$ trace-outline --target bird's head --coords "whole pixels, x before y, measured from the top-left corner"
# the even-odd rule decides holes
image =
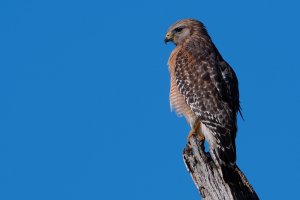
[[[205,31],[206,33],[204,25],[200,22],[194,19],[184,19],[182,20],[181,20],[172,25],[168,30],[165,39],[165,43],[171,41],[176,45],[178,45],[182,43],[192,35],[192,34],[197,33],[201,34],[202,31]]]

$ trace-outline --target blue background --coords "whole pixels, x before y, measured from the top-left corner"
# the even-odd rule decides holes
[[[165,45],[163,41],[167,28],[178,19],[193,17],[204,22],[215,44],[223,56],[235,70],[239,79],[244,122],[239,118],[239,130],[237,140],[238,165],[245,173],[261,199],[294,199],[298,196],[300,174],[299,124],[300,80],[299,76],[300,14],[298,1],[252,1],[247,3],[238,1],[145,1],[47,1],[11,1],[1,0],[0,5],[0,191],[0,199],[6,200],[13,199],[99,199],[103,200],[130,199],[142,200],[163,199],[198,199],[199,195],[182,161],[182,154],[189,128],[184,118],[178,118],[175,113],[170,112],[168,97],[169,89],[169,79],[167,60],[175,45]]]

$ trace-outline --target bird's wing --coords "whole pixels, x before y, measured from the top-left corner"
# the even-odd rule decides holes
[[[216,60],[212,53],[211,57],[207,56],[205,57],[195,56],[190,52],[185,49],[178,53],[175,65],[175,75],[177,84],[180,92],[191,109],[205,126],[210,130],[215,139],[216,143],[214,151],[220,162],[225,164],[234,165],[236,160],[235,145],[236,126],[235,125],[235,114],[228,102],[230,101],[228,89]]]
[[[191,107],[192,111],[204,122],[213,123],[221,125],[224,125],[224,127],[230,128],[230,121],[232,117],[232,113],[229,103],[228,105],[229,98],[229,93],[221,72],[219,68],[213,59],[205,58],[207,59],[195,58],[189,51],[185,51],[181,50],[178,54],[176,58],[175,67],[175,73],[176,83],[187,104]]]
[[[237,77],[234,71],[230,65],[225,61],[222,59],[223,60],[219,62],[219,65],[221,70],[222,76],[226,84],[228,89],[229,95],[232,99],[229,101],[233,104],[232,107],[234,108],[234,112],[236,113],[239,112],[242,119],[244,119],[242,114],[241,109],[239,98],[239,94],[238,81]]]

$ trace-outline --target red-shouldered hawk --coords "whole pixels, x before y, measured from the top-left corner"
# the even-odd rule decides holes
[[[177,22],[168,29],[165,40],[166,43],[172,41],[176,46],[170,56],[168,63],[171,80],[170,95],[170,103],[179,115],[184,115],[192,129],[188,138],[193,134],[197,134],[199,139],[204,139],[208,142],[213,160],[220,169],[224,179],[228,183],[234,181],[228,170],[232,170],[236,162],[236,150],[235,141],[237,129],[237,114],[240,110],[239,98],[238,81],[236,76],[233,70],[230,66],[222,57],[213,43],[204,26],[201,22],[193,19],[185,19]]]

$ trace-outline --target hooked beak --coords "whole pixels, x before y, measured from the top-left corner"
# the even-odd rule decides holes
[[[169,41],[173,41],[173,34],[170,32],[169,31],[166,35],[166,36],[164,40],[164,41],[166,45]]]

